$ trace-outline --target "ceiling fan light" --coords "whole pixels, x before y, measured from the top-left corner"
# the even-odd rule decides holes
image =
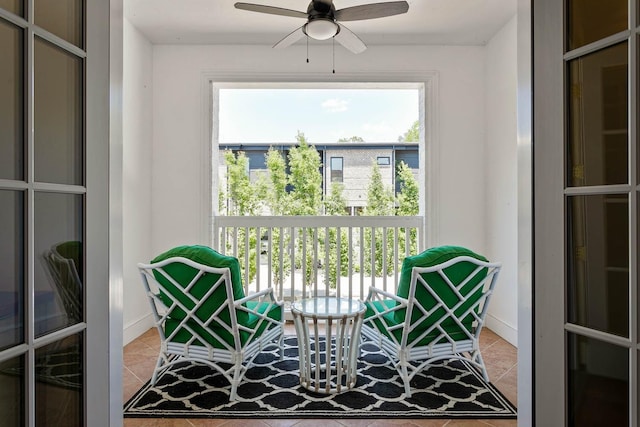
[[[314,39],[319,40],[325,40],[330,38],[336,35],[338,31],[338,26],[333,20],[327,19],[315,19],[310,21],[304,25],[304,30],[305,34]]]

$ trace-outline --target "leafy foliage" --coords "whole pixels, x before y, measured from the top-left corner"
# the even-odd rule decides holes
[[[403,135],[398,137],[399,142],[420,142],[420,123],[417,119],[412,125]]]

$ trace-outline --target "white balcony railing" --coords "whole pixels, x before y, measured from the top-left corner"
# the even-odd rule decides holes
[[[214,248],[222,253],[235,256],[240,260],[246,293],[250,293],[272,286],[278,298],[287,302],[314,296],[330,295],[365,299],[369,284],[394,293],[404,257],[422,251],[424,247],[423,217],[371,216],[261,216],[257,217],[241,216],[218,216],[213,219]]]

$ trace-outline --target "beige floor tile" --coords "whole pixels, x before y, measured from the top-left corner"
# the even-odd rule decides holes
[[[219,427],[226,426],[229,421],[228,419],[189,419],[189,421],[193,427]],[[261,427],[265,427],[265,424],[257,424]]]
[[[294,426],[296,427],[342,427],[345,425],[336,420],[318,419],[306,419],[301,421]]]
[[[264,421],[270,426],[268,427],[292,427],[296,425],[301,420],[297,419],[277,419],[275,420],[268,420]]]
[[[489,426],[486,421],[482,420],[451,420],[444,426],[448,427],[485,427]]]

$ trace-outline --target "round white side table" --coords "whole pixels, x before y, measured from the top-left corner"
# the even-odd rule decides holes
[[[300,372],[300,384],[308,390],[321,394],[339,393],[355,386],[357,379],[357,362],[361,328],[366,308],[362,302],[354,299],[330,297],[318,297],[303,300],[293,303],[291,308],[298,341]],[[321,339],[322,331],[324,325],[324,340]]]

